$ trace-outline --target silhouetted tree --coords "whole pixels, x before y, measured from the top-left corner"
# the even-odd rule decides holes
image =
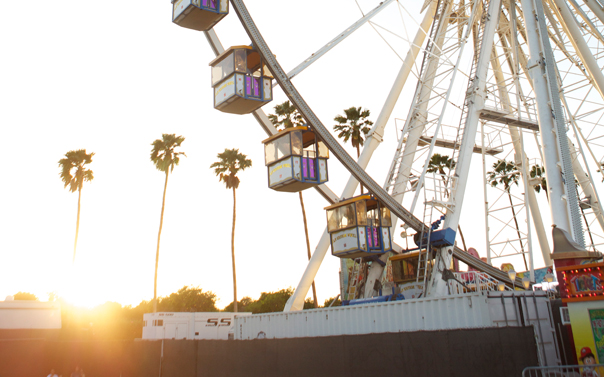
[[[161,235],[165,205],[165,200],[169,174],[179,162],[181,154],[186,156],[184,152],[177,152],[176,148],[180,147],[185,138],[174,134],[162,134],[162,139],[157,139],[151,143],[152,149],[150,159],[158,170],[165,173],[165,181],[162,200],[162,204],[157,242],[154,281],[154,289],[153,312],[157,312],[157,276]]]
[[[21,292],[21,291],[12,296],[14,300],[21,300],[38,301],[38,300],[37,296],[31,293],[25,292]]]
[[[72,264],[75,262],[77,244],[79,232],[80,213],[81,203],[81,190],[85,181],[92,181],[94,177],[92,170],[85,167],[92,162],[92,157],[94,153],[87,154],[85,149],[79,149],[81,150],[70,151],[65,154],[65,158],[61,159],[58,163],[61,170],[60,175],[61,179],[64,183],[65,189],[68,185],[71,192],[78,191],[78,203],[76,227]]]
[[[225,149],[225,151],[216,156],[220,159],[209,167],[214,169],[215,174],[219,177],[219,181],[224,182],[227,189],[233,189],[233,211],[232,234],[231,240],[232,262],[233,280],[234,300],[234,312],[238,312],[237,297],[236,272],[235,255],[234,243],[235,235],[236,211],[236,190],[239,186],[240,180],[237,176],[238,173],[252,166],[252,161],[248,159],[246,155],[239,153],[238,149]]]
[[[487,180],[493,188],[499,185],[503,185],[504,190],[508,195],[509,200],[518,237],[520,242],[521,250],[525,265],[525,267],[528,271],[528,266],[524,252],[524,246],[522,241],[516,214],[510,191],[513,184],[514,185],[518,186],[520,175],[520,173],[514,163],[503,160],[499,160],[493,164],[493,171],[489,171],[487,174]]]

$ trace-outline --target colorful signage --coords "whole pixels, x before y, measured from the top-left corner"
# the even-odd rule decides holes
[[[227,13],[228,11],[228,7],[229,1],[225,0],[221,0],[220,3],[220,12],[223,13]]]
[[[273,186],[279,183],[292,179],[292,162],[291,158],[289,159],[283,160],[274,164],[269,166],[269,186]]]
[[[399,285],[401,294],[403,295],[406,300],[411,299],[419,298],[421,294],[422,294],[424,290],[424,286],[423,282],[421,283],[414,282],[410,283]]]
[[[191,6],[191,0],[178,0],[174,2],[173,15],[173,20],[175,20],[190,4]]]
[[[594,362],[597,363],[604,361],[604,301],[593,301],[568,302],[568,312],[570,319],[577,359],[581,363],[585,363],[586,360],[582,360],[587,349],[592,353],[595,359]]]
[[[268,101],[272,100],[272,80],[270,79],[263,79],[263,84],[264,88],[263,90],[264,98],[262,98],[266,101]]]
[[[596,348],[597,360],[604,360],[604,309],[590,309],[589,314],[592,330],[593,335]]]
[[[388,250],[391,248],[390,243],[389,227],[382,227],[382,238],[384,246],[384,250]]]
[[[225,81],[215,88],[215,106],[216,106],[227,100],[232,97],[235,93],[235,77],[233,76]]]
[[[327,161],[323,159],[319,159],[319,176],[320,182],[324,182],[327,181],[327,169],[326,167]]]
[[[558,271],[561,272],[564,280],[563,289],[565,290],[566,298],[563,298],[563,302],[600,300],[604,300],[604,289],[602,285],[602,272],[601,268],[604,267],[604,263],[594,263],[592,264],[569,266],[558,268]]]
[[[337,255],[338,254],[359,249],[359,240],[357,234],[357,227],[342,230],[331,234],[332,246],[333,254]]]

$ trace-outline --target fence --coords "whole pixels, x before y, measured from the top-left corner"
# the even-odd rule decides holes
[[[456,280],[450,279],[448,282],[450,294],[455,295],[473,292],[494,292],[499,291],[499,281],[491,277],[487,274],[483,272],[470,271],[468,272],[458,272],[454,273]],[[503,285],[504,290],[512,291],[508,286]]]
[[[524,327],[533,325],[538,349],[539,365],[543,366],[560,365],[560,353],[558,347],[551,309],[551,303],[545,292],[509,291],[504,292],[489,292],[488,296],[491,319],[494,325],[499,327],[516,326]]]
[[[523,370],[522,377],[599,377],[604,376],[604,364],[595,364],[588,367],[583,365],[573,365],[549,367],[528,367]]]
[[[46,376],[52,367],[65,377],[78,365],[85,371],[87,377],[207,377],[226,376],[267,377],[327,377],[402,376],[501,377],[520,376],[524,368],[538,363],[533,327],[490,328],[405,332],[340,336],[281,339],[231,340],[180,340],[63,342],[59,341],[31,340],[0,341],[0,377]]]

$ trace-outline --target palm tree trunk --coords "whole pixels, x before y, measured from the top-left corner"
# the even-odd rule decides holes
[[[513,216],[517,232],[519,239],[522,254],[526,270],[528,271],[528,266],[526,258],[526,256],[524,253],[524,246],[521,239],[521,236],[517,219],[512,200],[509,190],[507,190]]]
[[[74,245],[74,249],[72,261],[72,265],[75,263],[76,251],[79,232],[80,211],[81,205],[81,184],[78,190],[78,205],[77,214],[76,229]]]
[[[460,225],[458,225],[458,228],[462,242],[463,246],[465,252],[467,252],[467,249],[465,241]]]
[[[160,241],[161,233],[163,225],[163,219],[165,204],[165,200],[168,181],[168,176],[170,172],[166,171],[166,175],[164,188],[162,202],[162,206],[160,218],[160,222],[157,241],[156,258],[155,264],[154,283],[153,313],[157,313],[157,277],[160,245]]]
[[[237,292],[236,275],[235,253],[234,244],[235,234],[236,212],[236,196],[235,189],[233,186],[233,220],[232,233],[231,242],[232,260],[233,280],[234,302],[234,313],[238,312]]]
[[[302,192],[300,190],[299,195],[299,197],[302,210],[303,219],[305,232],[308,259],[310,260],[311,258],[311,253],[308,232],[307,223],[305,211],[305,207],[304,205]],[[314,279],[312,283],[312,288],[314,303],[314,308],[318,308],[318,303],[315,284]]]
[[[356,147],[357,151],[357,163],[360,157],[360,149],[358,143]],[[361,194],[362,196],[364,189],[364,188],[362,184],[360,184]]]

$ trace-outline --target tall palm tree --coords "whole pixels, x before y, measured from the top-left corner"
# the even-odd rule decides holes
[[[487,180],[492,187],[496,187],[501,184],[508,196],[517,232],[526,269],[528,270],[528,266],[524,252],[524,246],[522,241],[516,214],[510,191],[513,184],[518,185],[520,177],[520,173],[514,163],[503,160],[499,160],[493,164],[493,171],[489,171],[487,174]]]
[[[447,187],[448,183],[448,175],[452,169],[454,169],[456,165],[455,161],[448,156],[436,153],[432,155],[432,156],[429,162],[427,172],[432,173],[437,173],[440,177],[444,184],[445,190],[445,194],[448,198],[449,194]],[[467,248],[463,234],[463,233],[459,224],[458,228],[464,249],[467,253]]]
[[[362,107],[353,107],[344,110],[345,116],[337,115],[334,119],[338,124],[333,126],[334,131],[339,132],[338,137],[343,139],[345,143],[350,140],[352,145],[357,151],[357,158],[360,158],[360,147],[364,145],[365,138],[371,129],[373,122],[367,119],[370,115],[370,109],[362,110]],[[363,192],[363,187],[361,184],[361,192]]]
[[[185,139],[183,136],[177,136],[174,134],[162,134],[162,139],[157,139],[151,143],[152,149],[150,159],[158,170],[165,173],[165,181],[163,193],[159,228],[157,240],[156,259],[155,263],[154,284],[153,313],[157,312],[157,277],[159,256],[161,232],[163,225],[163,218],[165,206],[165,202],[169,173],[173,171],[174,167],[179,164],[181,154],[186,156],[185,152],[176,151],[176,148],[179,148]]]
[[[78,191],[78,203],[76,227],[72,265],[75,261],[79,230],[81,199],[81,192],[84,181],[93,181],[93,171],[87,168],[86,165],[90,164],[92,161],[93,152],[87,154],[85,149],[79,149],[81,150],[70,151],[65,154],[65,158],[61,159],[58,163],[61,170],[60,175],[61,179],[64,183],[65,188],[69,185],[71,193],[72,192]],[[75,168],[74,175],[71,174]]]
[[[219,177],[219,181],[224,182],[227,189],[233,189],[233,219],[231,243],[233,277],[234,303],[234,312],[238,312],[237,297],[236,270],[234,242],[235,236],[236,210],[236,190],[239,186],[240,180],[237,176],[237,173],[246,169],[252,166],[252,162],[246,155],[239,153],[239,149],[225,149],[225,151],[217,154],[218,160],[209,167],[214,169],[215,174]]]
[[[295,106],[291,105],[289,101],[285,101],[284,103],[274,106],[275,114],[269,114],[268,117],[277,129],[285,129],[304,125],[304,121],[302,117]],[[302,212],[305,232],[307,251],[308,258],[310,261],[311,255],[306,216],[302,192],[300,190],[299,196]],[[312,289],[314,302],[313,304],[315,308],[318,308],[318,303],[315,283],[313,280],[312,285]]]

